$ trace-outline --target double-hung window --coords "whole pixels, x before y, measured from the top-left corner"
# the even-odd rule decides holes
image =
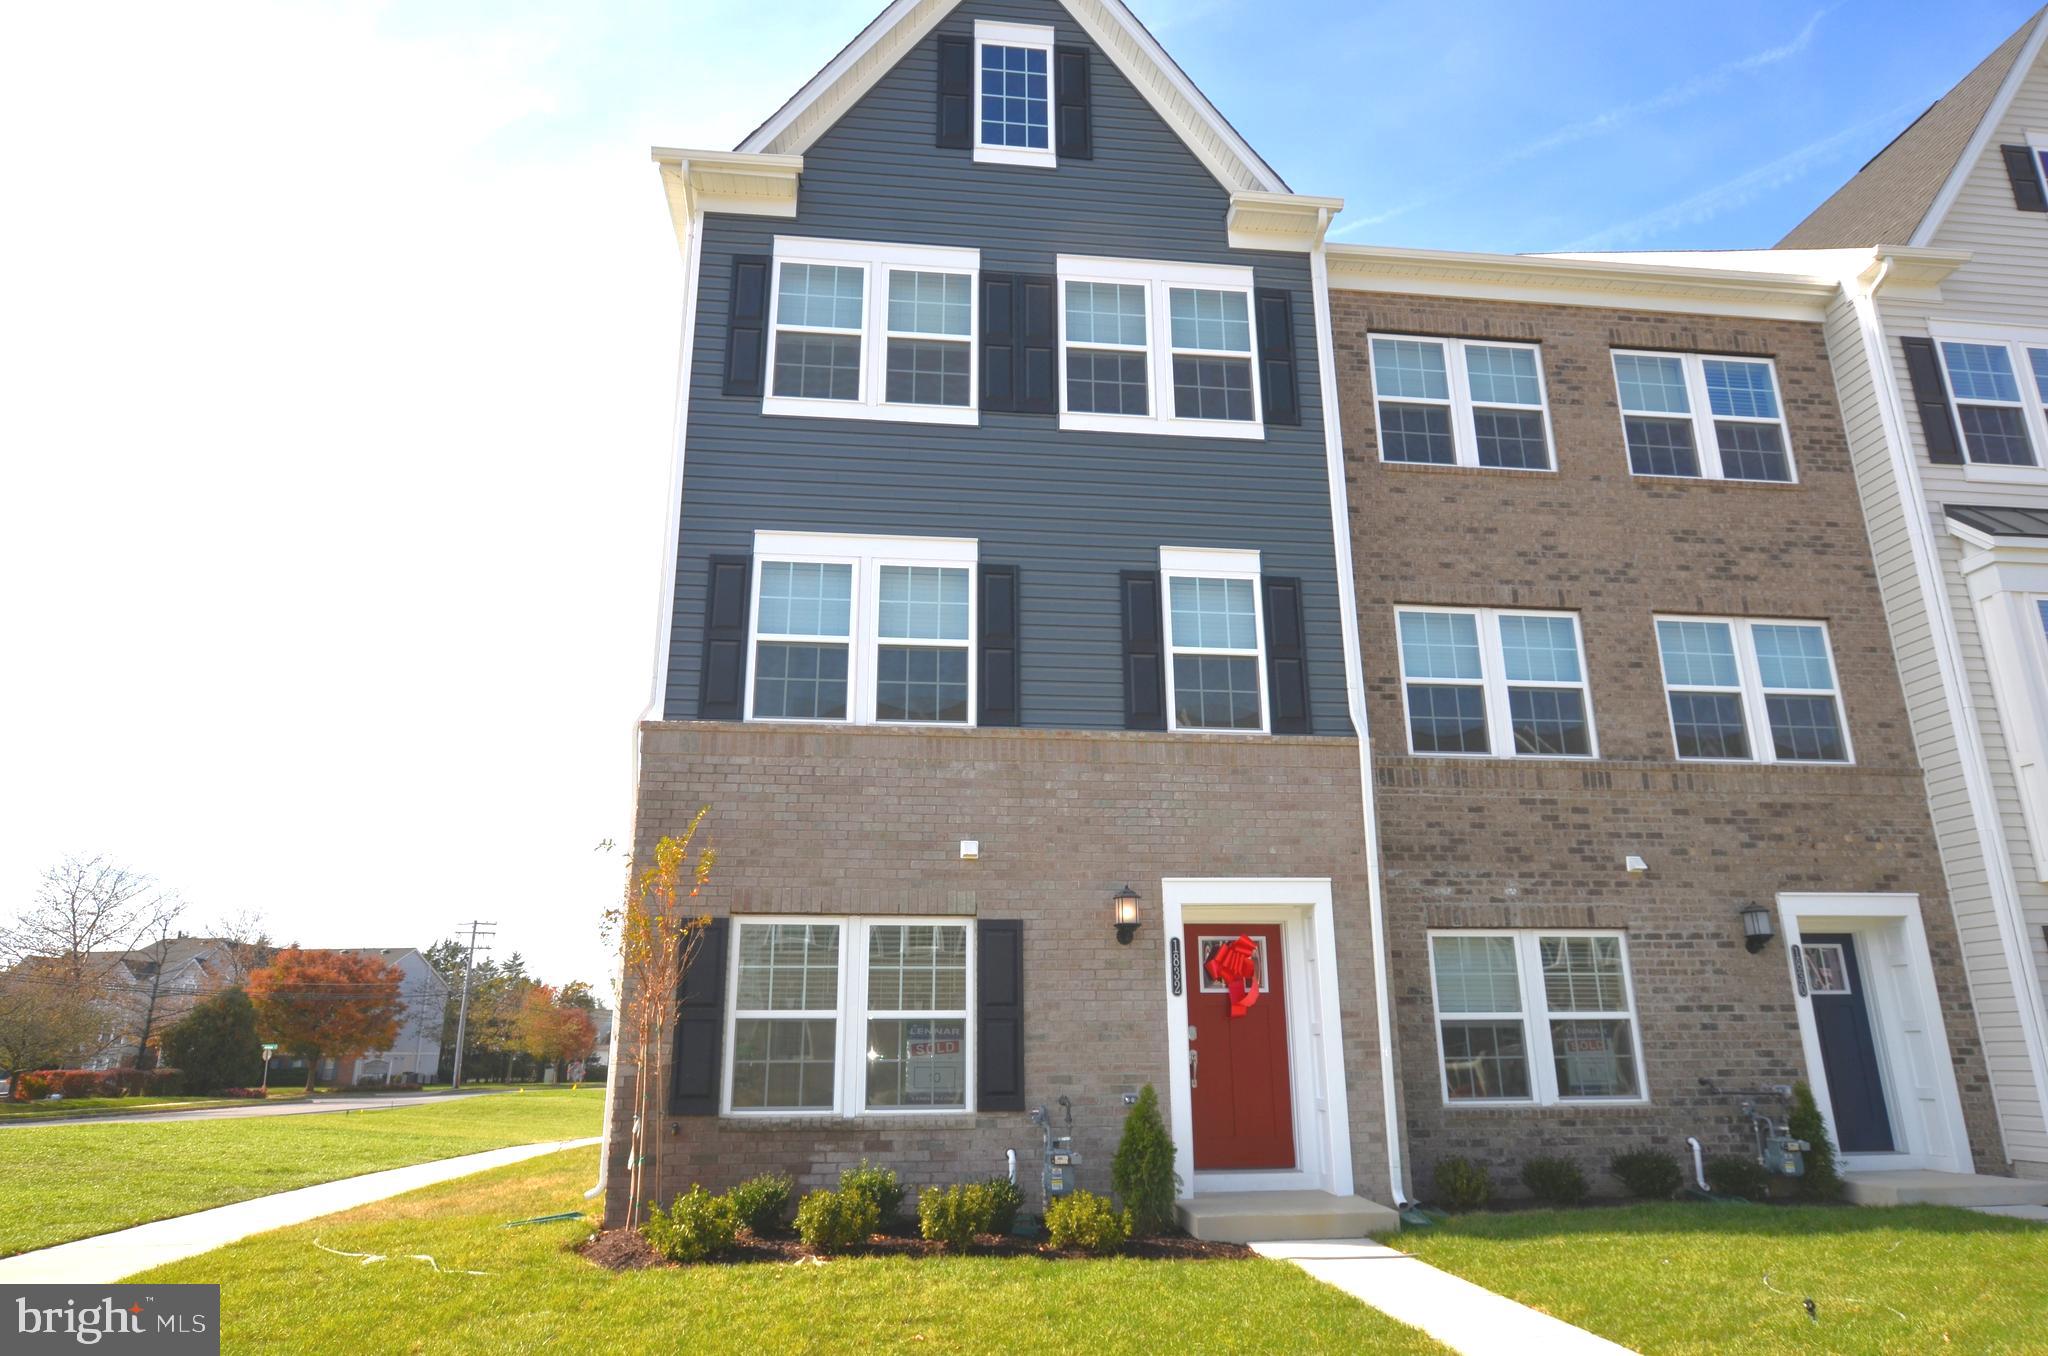
[[[1796,478],[1774,367],[1771,360],[1615,350],[1612,359],[1631,471],[1639,476],[1787,482]]]
[[[1411,753],[1419,754],[1513,757],[1594,757],[1597,751],[1578,619],[1574,614],[1439,608],[1398,608],[1397,627]]]
[[[1686,760],[1847,763],[1852,757],[1839,697],[1826,628],[1822,623],[1662,616],[1655,623],[1677,755]]]
[[[1550,433],[1539,349],[1534,345],[1374,334],[1370,346],[1381,459],[1390,462],[1529,470],[1553,470]]]
[[[755,539],[752,647],[746,718],[835,722],[973,724],[976,681],[974,669],[976,542],[970,539],[860,537],[788,532],[759,532]]]
[[[1263,732],[1269,728],[1264,677],[1264,625],[1260,600],[1260,565],[1257,551],[1163,548],[1161,558],[1168,653],[1166,669],[1167,697],[1171,729]]]
[[[737,918],[733,927],[725,1107],[734,1114],[840,1114],[963,1111],[971,1107],[972,924],[967,919]]]
[[[1615,932],[1525,930],[1432,932],[1429,941],[1439,1044],[1442,1093],[1446,1104],[1636,1102],[1646,1098],[1625,937]]]
[[[776,237],[768,389],[764,413],[962,424],[976,423],[978,394],[974,349],[977,339],[975,296],[979,251],[968,249]]]
[[[1062,429],[1191,434],[1262,439],[1260,374],[1254,358],[1253,275],[1249,268],[1063,256],[1058,259]]]
[[[1969,463],[1974,466],[2037,468],[2042,464],[2042,447],[2048,447],[2048,369],[2048,338],[2035,339],[1987,328],[1938,331],[1935,336],[1951,398],[1954,420]]]
[[[975,22],[976,78],[974,159],[978,162],[1055,167],[1056,157],[1052,139],[1052,64],[1054,33],[1051,27],[987,21]]]

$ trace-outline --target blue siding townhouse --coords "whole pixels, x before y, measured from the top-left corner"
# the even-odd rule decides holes
[[[735,151],[657,150],[686,272],[686,318],[658,670],[639,740],[637,851],[711,805],[714,932],[685,983],[677,1037],[659,1069],[619,1070],[608,1155],[609,1217],[623,1219],[632,1078],[659,1078],[661,1123],[648,1127],[654,1198],[778,1168],[816,1185],[865,1156],[921,1184],[1002,1174],[1013,1149],[1035,1198],[1039,1107],[1075,1136],[1082,1185],[1103,1190],[1127,1095],[1151,1082],[1167,1107],[1191,1211],[1226,1212],[1289,1191],[1299,1231],[1387,1227],[1399,1180],[1373,850],[1363,791],[1355,611],[1323,272],[1323,235],[1340,202],[1293,192],[1201,94],[1119,0],[897,0]],[[1206,960],[1249,938],[1260,999],[1239,1017]]]

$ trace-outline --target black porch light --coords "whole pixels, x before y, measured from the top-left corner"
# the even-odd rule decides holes
[[[1740,910],[1746,948],[1752,954],[1760,953],[1774,937],[1774,924],[1769,910],[1757,903],[1751,902]]]
[[[1139,896],[1127,885],[1112,898],[1113,922],[1117,939],[1120,944],[1130,945],[1139,926]]]

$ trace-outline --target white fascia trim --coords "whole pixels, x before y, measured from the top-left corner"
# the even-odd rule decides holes
[[[771,558],[783,555],[816,556],[885,556],[892,560],[910,560],[952,564],[974,564],[978,558],[978,538],[906,537],[878,534],[846,534],[777,530],[757,530],[754,534],[755,556]]]
[[[921,245],[895,241],[869,241],[781,235],[774,236],[773,253],[776,259],[857,263],[874,263],[957,271],[974,271],[979,269],[980,251],[976,248]]]
[[[1878,408],[1894,479],[1904,506],[1903,513],[1923,605],[1929,613],[1931,639],[1958,754],[2002,948],[2015,991],[2017,1016],[2038,1106],[2048,1119],[2048,1032],[2044,1032],[2043,992],[2031,949],[2028,921],[2004,838],[2003,824],[1975,711],[1928,506],[1930,502],[1906,422],[1904,400],[1891,365],[1884,322],[1875,300],[1886,270],[1881,269],[1872,278],[1846,290],[1857,315],[1866,361],[1879,393]],[[1984,1035],[1983,1016],[1977,1016],[1981,1041]]]
[[[1261,572],[1261,555],[1257,549],[1193,548],[1162,546],[1159,550],[1161,571],[1175,573],[1196,573],[1258,576]]]
[[[1330,309],[1330,284],[1326,241],[1311,251],[1311,299],[1314,313],[1322,419],[1326,448],[1326,468],[1338,588],[1348,710],[1357,741],[1380,1084],[1390,1190],[1397,1209],[1407,1204],[1403,1135],[1395,1067],[1393,1021],[1371,743],[1365,693],[1359,615],[1341,426],[1336,416],[1339,400]]]
[[[689,398],[703,235],[701,213],[695,213],[680,223],[687,238],[684,250],[683,318],[672,429],[672,456],[660,569],[661,593],[658,600],[657,635],[649,703],[639,720],[665,719],[665,702],[679,561],[679,536]],[[637,798],[638,734],[636,721],[634,736],[634,793]]]
[[[1078,279],[1102,279],[1149,283],[1158,282],[1208,289],[1253,289],[1255,279],[1254,269],[1248,266],[1203,264],[1188,262],[1061,254],[1055,257],[1056,273],[1063,278],[1071,275]]]
[[[2019,89],[2033,68],[2048,30],[2048,17],[2037,15],[2033,29],[2003,81],[1997,94],[1973,133],[1965,151],[1952,167],[1941,189],[1907,243],[1914,247],[1928,246],[1983,154],[1994,132],[2006,116]]]

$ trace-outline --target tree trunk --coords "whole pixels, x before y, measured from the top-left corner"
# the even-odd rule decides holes
[[[307,1055],[307,1073],[305,1091],[309,1094],[313,1092],[315,1083],[315,1077],[319,1056],[317,1052]]]

